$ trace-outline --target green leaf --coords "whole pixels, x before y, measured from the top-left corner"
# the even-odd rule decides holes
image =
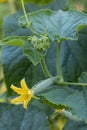
[[[43,57],[43,54],[42,54],[38,51],[33,48],[30,43],[25,43],[23,47],[23,51],[24,53],[31,62],[35,65],[36,65],[40,62]]]
[[[83,74],[82,72],[79,78],[78,77],[78,82],[81,83],[87,83],[87,72],[83,72]]]
[[[48,119],[46,114],[36,107],[34,106],[27,107],[29,108],[26,110],[23,109],[22,106],[17,106],[6,104],[0,104],[0,130],[6,130],[10,129],[13,130],[25,130],[23,129],[30,130],[49,130],[49,124]]]
[[[7,37],[6,38],[2,40],[2,45],[10,45],[19,46],[23,46],[24,42],[23,44],[23,40],[25,40],[29,37],[25,37],[13,36],[9,37],[11,36]]]
[[[44,55],[40,55],[42,54],[37,51],[29,50],[27,49],[26,51],[24,48],[24,53],[31,62],[35,65],[37,65],[41,60],[43,56]]]
[[[33,31],[39,35],[41,34],[45,34],[53,41],[57,39],[60,40],[69,39],[76,40],[77,38],[77,34],[79,30],[83,28],[83,27],[87,25],[87,15],[84,13],[79,12],[74,10],[65,11],[61,11],[61,10],[53,12],[54,11],[48,10],[42,10],[29,14],[28,15],[29,19],[32,23],[29,28]],[[24,16],[19,19],[19,24],[20,26],[24,26],[26,25],[26,21]]]
[[[86,103],[87,101],[87,97],[84,93],[83,91],[79,90],[74,90],[70,88],[68,88],[68,86],[65,87],[61,86],[57,86],[59,85],[55,86],[53,87],[55,88],[51,87],[54,89],[51,89],[46,92],[42,94],[41,93],[42,99],[44,102],[52,107],[57,109],[64,108],[72,113],[72,115],[77,117],[78,119],[87,120],[87,107]]]
[[[87,124],[83,122],[77,122],[69,120],[66,124],[64,128],[64,130],[87,130]]]
[[[77,82],[78,78],[81,74],[82,72],[86,72],[87,70],[87,59],[86,61],[87,57],[87,27],[85,28],[79,32],[79,36],[78,41],[73,41],[69,40],[64,42],[63,43],[61,47],[61,65],[64,79],[67,81]]]
[[[4,69],[5,79],[7,86],[8,90],[8,94],[11,94],[11,91],[10,87],[12,83],[13,84],[19,86],[19,83],[22,78],[27,77],[26,75],[28,75],[30,77],[32,69],[32,67],[31,63],[22,53],[22,52],[21,48],[12,46],[6,46],[5,48],[4,46],[3,54],[2,56]],[[31,77],[30,79],[28,83],[29,83],[29,87],[32,83],[32,80],[30,83]],[[31,69],[28,69],[29,68]]]

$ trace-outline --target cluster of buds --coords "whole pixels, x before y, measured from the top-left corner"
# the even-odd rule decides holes
[[[50,41],[49,38],[45,35],[40,35],[40,37],[38,37],[34,35],[35,36],[29,36],[28,40],[30,41],[32,46],[33,46],[35,50],[42,51],[40,50],[45,51],[49,48],[50,45]]]

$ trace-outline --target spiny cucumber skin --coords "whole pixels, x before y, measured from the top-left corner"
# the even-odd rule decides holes
[[[51,87],[51,85],[55,83],[56,78],[54,77],[47,79],[43,81],[42,81],[36,85],[34,89],[34,93],[37,94],[46,90]]]

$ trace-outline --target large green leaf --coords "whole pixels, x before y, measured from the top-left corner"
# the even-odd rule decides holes
[[[31,24],[29,28],[33,31],[39,35],[42,34],[46,33],[52,41],[56,40],[56,39],[60,40],[61,39],[77,39],[77,32],[81,29],[86,25],[87,25],[87,15],[84,13],[79,12],[74,10],[65,11],[61,11],[61,10],[53,12],[54,11],[48,10],[42,10],[29,14],[28,15],[29,19],[31,22]],[[26,21],[24,16],[19,19],[19,25],[24,26],[26,26]]]
[[[63,42],[62,46],[61,47],[61,64],[63,75],[65,80],[70,81],[75,81],[73,82],[77,81],[78,78],[82,72],[86,72],[87,70],[87,59],[86,61],[87,55],[87,28],[85,28],[79,32],[79,36],[78,41],[70,41],[70,40]]]
[[[72,115],[77,117],[78,119],[87,120],[87,106],[86,101],[87,103],[87,97],[86,95],[87,90],[84,90],[86,91],[84,94],[84,91],[79,90],[73,90],[69,88],[67,87],[69,86],[63,87],[64,86],[60,86],[56,85],[58,86],[54,86],[54,89],[52,86],[52,89],[47,91],[48,92],[46,92],[42,94],[41,93],[42,99],[43,101],[54,108],[58,109],[61,108],[65,108],[65,109],[70,111],[72,114]]]
[[[36,107],[32,106],[28,107],[28,109],[26,110],[23,109],[22,106],[17,106],[6,104],[0,104],[0,130],[10,130],[8,129],[15,130],[49,130],[49,124],[46,114],[41,111],[41,110]]]
[[[16,47],[12,46],[14,47],[10,46],[8,46],[4,48],[3,52],[4,54],[2,55],[4,67],[5,79],[9,92],[8,90],[9,94],[11,90],[10,88],[9,88],[11,84],[19,85],[18,84],[18,83],[22,78],[26,77],[27,73],[28,74],[30,78],[31,72],[32,69],[27,69],[30,68],[31,68],[31,62],[22,55],[22,51],[21,48]]]

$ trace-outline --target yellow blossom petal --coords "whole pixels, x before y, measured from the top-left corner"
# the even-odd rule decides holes
[[[11,84],[11,89],[17,93],[18,94],[24,94],[28,93],[29,90],[26,84],[24,79],[22,80],[21,80],[20,84],[21,82],[21,88],[17,88],[16,86],[12,85]]]
[[[26,110],[27,109],[28,101],[24,101],[23,106]]]
[[[25,79],[22,79],[20,83],[21,83],[22,90],[23,89],[29,90],[28,89],[28,88],[26,84]]]
[[[31,95],[27,94],[23,95],[17,97],[13,99],[12,99],[11,103],[16,104],[23,104],[23,106],[26,110],[29,100],[30,101],[32,97],[32,93]]]
[[[11,85],[11,89],[18,94],[22,94],[23,90],[20,88],[18,88],[13,85]]]
[[[22,104],[23,102],[22,97],[20,96],[17,97],[11,100],[11,103],[16,104]]]

